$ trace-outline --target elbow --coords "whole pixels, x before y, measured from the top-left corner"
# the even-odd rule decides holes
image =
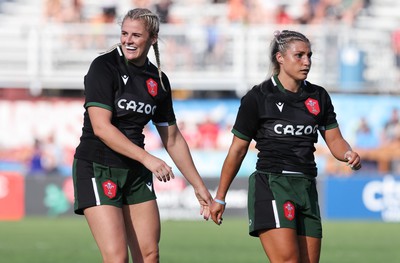
[[[106,132],[106,128],[102,126],[93,126],[92,129],[93,127],[93,132],[96,137],[103,141],[104,141],[105,136]]]
[[[248,149],[240,151],[238,153],[239,158],[242,160],[244,159],[247,154],[248,151],[246,150]]]
[[[245,157],[248,151],[248,150],[249,149],[241,147],[243,148],[237,148],[233,149],[231,148],[230,152],[233,156],[234,155],[237,160],[243,160]]]

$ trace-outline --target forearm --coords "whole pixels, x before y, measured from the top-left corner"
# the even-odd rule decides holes
[[[195,188],[204,187],[204,183],[196,168],[188,146],[186,142],[183,137],[179,136],[170,144],[164,146],[171,157],[171,158],[179,170],[188,182]]]
[[[348,142],[344,139],[341,133],[339,127],[323,132],[322,135],[332,155],[338,160],[343,162],[348,161],[345,159],[345,155],[348,151],[352,151],[352,149]]]
[[[120,131],[116,127],[112,125],[102,126],[102,129],[96,129],[96,136],[104,143],[110,148],[116,152],[136,161],[143,163],[144,160],[149,153],[148,153],[142,148],[138,146],[132,142]]]
[[[346,162],[345,155],[348,151],[352,151],[352,149],[348,142],[346,140],[342,139],[338,139],[335,141],[333,141],[329,147],[330,150],[333,156],[338,160],[344,162]]]
[[[215,197],[216,199],[225,200],[226,196],[227,193],[230,187],[240,168],[242,162],[244,158],[244,154],[243,156],[241,156],[236,153],[229,152],[228,155],[223,164],[220,180],[216,195]]]
[[[94,134],[104,143],[110,148],[115,151],[127,157],[140,162],[143,163],[145,158],[151,155],[143,149],[132,142],[115,126],[111,123],[112,113],[111,111],[102,108],[96,107],[89,107],[88,111],[92,126]]]

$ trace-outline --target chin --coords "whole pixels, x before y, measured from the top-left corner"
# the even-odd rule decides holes
[[[303,75],[299,76],[299,80],[302,81],[306,80],[308,76],[306,73],[305,75]]]

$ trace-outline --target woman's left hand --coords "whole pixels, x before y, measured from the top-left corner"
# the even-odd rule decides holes
[[[349,150],[344,155],[345,160],[347,160],[347,165],[353,170],[357,170],[361,169],[361,159],[358,153],[353,151]]]
[[[208,220],[210,217],[210,208],[212,201],[212,197],[207,188],[205,187],[199,189],[195,189],[195,194],[200,204],[200,214],[204,216],[202,217],[206,220]]]

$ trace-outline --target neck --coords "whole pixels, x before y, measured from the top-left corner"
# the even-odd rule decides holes
[[[292,78],[283,76],[283,75],[280,74],[277,76],[279,80],[284,88],[285,89],[291,92],[295,93],[299,91],[301,84],[302,81],[296,80],[295,80]]]

